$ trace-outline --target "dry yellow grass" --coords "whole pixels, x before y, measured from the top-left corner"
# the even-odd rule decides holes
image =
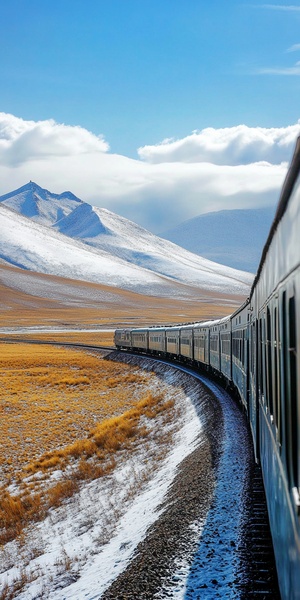
[[[110,330],[88,331],[77,331],[45,333],[39,332],[35,333],[17,334],[11,334],[4,336],[0,334],[0,342],[2,338],[4,341],[14,340],[21,340],[26,342],[28,340],[36,340],[54,342],[62,342],[85,344],[99,346],[114,347],[114,329]]]
[[[45,517],[50,508],[59,506],[63,500],[71,496],[78,490],[80,482],[101,477],[108,474],[115,468],[117,452],[128,452],[136,443],[140,444],[150,434],[151,430],[145,423],[145,418],[151,419],[165,412],[166,420],[170,420],[174,402],[170,399],[165,401],[163,396],[158,396],[148,393],[131,409],[120,416],[111,418],[100,423],[90,432],[88,437],[80,440],[61,449],[54,450],[43,455],[39,459],[25,467],[26,474],[60,468],[64,474],[58,482],[51,484],[49,480],[40,492],[36,492],[25,482],[20,493],[13,495],[3,486],[0,490],[0,544],[3,544],[22,534],[24,528],[31,522],[38,521]]]
[[[159,415],[161,424],[174,418],[174,400],[147,391],[150,376],[129,365],[103,360],[99,354],[49,346],[37,346],[29,344],[0,344],[0,409],[1,413],[0,436],[0,464],[2,479],[0,490],[0,545],[22,534],[23,530],[29,523],[43,519],[50,508],[59,506],[63,500],[71,496],[78,490],[81,481],[91,480],[110,473],[116,466],[117,455],[131,452],[151,434],[151,428],[146,423]],[[59,480],[52,481],[51,474],[54,470],[60,473]],[[17,484],[18,492],[9,490],[10,483]]]
[[[100,355],[58,347],[20,344],[0,344],[0,476],[8,478],[17,475],[23,465],[34,460],[44,453],[70,443],[86,434],[96,423],[114,415],[120,414],[133,405],[138,399],[139,388],[144,382],[144,376],[138,369],[119,363],[102,360]]]

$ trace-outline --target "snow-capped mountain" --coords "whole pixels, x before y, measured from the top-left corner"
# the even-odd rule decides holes
[[[200,215],[184,222],[172,229],[162,233],[162,237],[173,242],[194,253],[213,261],[238,269],[255,273],[257,270],[262,251],[275,213],[275,207],[265,207],[267,208],[227,210]]]
[[[26,216],[41,224],[51,226],[58,220],[67,215],[83,202],[70,192],[64,192],[61,194],[54,194],[30,181],[29,183],[14,191],[0,197],[0,202],[6,206],[17,211],[24,216]]]
[[[1,231],[0,248],[0,258],[10,263],[24,268],[81,280],[97,282],[154,295],[190,295],[191,287],[227,294],[247,294],[252,280],[251,275],[211,262],[154,235],[128,220],[103,209],[96,208],[83,202],[68,192],[58,196],[51,193],[31,183],[15,192],[0,198]],[[28,207],[36,206],[36,211],[30,211]]]
[[[10,264],[30,270],[76,279],[95,282],[127,289],[135,289],[140,286],[142,292],[150,287],[159,292],[163,285],[162,279],[152,273],[111,256],[107,252],[91,248],[83,243],[63,235],[48,227],[35,222],[19,214],[5,206],[0,205],[1,234],[0,239],[0,257]]]

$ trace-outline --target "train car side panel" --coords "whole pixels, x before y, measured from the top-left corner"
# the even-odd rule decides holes
[[[133,348],[147,351],[149,348],[149,330],[147,329],[134,329],[131,331],[132,341],[132,346]]]
[[[207,367],[209,366],[209,327],[200,324],[194,327],[194,360],[203,365]]]
[[[164,354],[166,351],[166,336],[165,329],[163,328],[151,328],[149,331],[149,349],[152,351],[156,351],[156,352]]]
[[[180,332],[179,328],[166,328],[166,350],[168,354],[178,356],[180,353]]]
[[[180,330],[180,355],[183,357],[190,359],[190,361],[192,361],[194,357],[194,343],[193,328],[187,327],[181,327]]]

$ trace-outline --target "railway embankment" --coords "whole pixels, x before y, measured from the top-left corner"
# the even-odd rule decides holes
[[[196,377],[195,384],[198,393],[194,397],[195,407],[204,425],[204,430],[195,450],[180,463],[175,478],[161,507],[161,514],[149,530],[146,537],[139,545],[132,560],[127,568],[101,597],[104,600],[127,598],[143,600],[173,598],[188,600],[226,598],[238,599],[261,598],[279,599],[277,579],[260,470],[254,463],[250,434],[243,414],[236,402],[218,385],[203,377]],[[124,360],[147,365],[147,360],[126,356]],[[183,383],[190,375],[183,373]]]
[[[173,366],[153,359],[117,352],[106,351],[104,360],[128,363],[128,367],[139,367],[153,392],[164,391],[174,402],[170,421],[157,413],[154,419],[150,414],[142,424],[150,428],[152,434],[138,443],[132,456],[121,458],[114,472],[105,477],[88,482],[61,506],[53,509],[47,519],[29,530],[21,553],[18,543],[12,542],[4,549],[2,581],[10,588],[23,571],[27,577],[18,596],[23,600],[42,593],[52,600],[64,598],[96,597],[105,600],[118,599],[142,600],[174,598],[192,600],[198,598],[212,600],[219,598],[277,598],[276,580],[260,478],[253,461],[250,437],[245,419],[237,404],[216,384],[195,376],[186,369],[180,370]]]

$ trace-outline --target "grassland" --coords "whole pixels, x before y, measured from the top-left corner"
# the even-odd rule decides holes
[[[152,375],[126,364],[105,360],[100,353],[79,351],[58,347],[23,344],[0,344],[0,411],[1,415],[0,434],[0,472],[1,476],[0,503],[0,545],[20,535],[28,523],[44,518],[51,507],[58,506],[63,500],[76,492],[81,482],[91,480],[109,474],[115,467],[117,454],[131,451],[135,444],[144,443],[152,430],[146,424],[159,415],[168,421],[173,419],[174,401],[151,391]]]
[[[59,347],[6,343],[0,342],[0,544],[22,535],[27,523],[44,518],[49,510],[77,491],[82,482],[106,475],[114,469],[117,455],[134,451],[136,445],[145,443],[151,434],[150,420],[160,419],[157,460],[165,455],[172,423],[176,422],[173,400],[153,391],[154,377],[128,365],[105,361],[99,351],[81,351]],[[228,297],[191,288],[186,298],[176,298],[162,298],[142,295],[101,285],[29,272],[0,264],[0,330],[16,330],[14,334],[2,333],[0,338],[20,336],[19,328],[50,328],[51,332],[38,333],[28,332],[29,337],[61,342],[69,341],[110,346],[113,340],[113,328],[122,326],[164,324],[202,320],[229,314],[244,299],[238,296]],[[163,423],[169,423],[165,434]]]
[[[136,399],[138,384],[144,383],[144,378],[141,373],[125,365],[103,360],[98,356],[88,353],[59,347],[12,344],[0,344],[0,399],[1,405],[0,467],[3,475],[15,477],[20,466],[28,463],[44,453],[81,437],[99,421],[121,413],[130,408]]]

